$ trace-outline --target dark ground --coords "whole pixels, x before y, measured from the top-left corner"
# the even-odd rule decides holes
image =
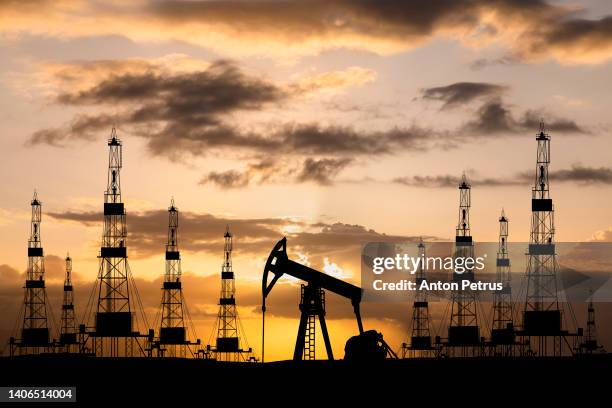
[[[126,359],[96,358],[76,356],[49,355],[47,356],[0,357],[0,386],[76,386],[78,406],[117,407],[132,406],[171,407],[222,406],[282,404],[288,406],[308,404],[326,406],[335,401],[339,408],[355,403],[361,407],[368,401],[377,401],[376,406],[396,404],[407,407],[417,400],[430,401],[427,405],[433,407],[442,404],[488,406],[502,404],[530,406],[537,400],[546,402],[548,407],[553,401],[568,402],[570,398],[603,403],[609,407],[612,387],[612,355],[574,358],[456,359],[401,360],[362,364],[337,361],[250,363],[217,363],[213,361],[199,360],[130,358]]]

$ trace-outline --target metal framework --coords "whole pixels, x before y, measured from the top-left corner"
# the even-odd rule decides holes
[[[451,299],[450,322],[448,333],[448,351],[449,355],[470,356],[479,354],[481,344],[478,322],[478,303],[475,290],[461,290],[461,280],[474,281],[474,270],[466,268],[463,274],[453,273],[452,280],[459,283],[459,290],[452,291]],[[460,197],[458,219],[456,233],[454,258],[474,258],[474,248],[470,228],[471,188],[464,173],[459,186]]]
[[[241,333],[239,319],[236,304],[236,297],[235,278],[232,265],[233,237],[228,224],[224,237],[224,258],[221,270],[221,289],[219,301],[219,310],[217,320],[217,333],[215,349],[214,350],[215,358],[220,361],[246,361],[251,359],[252,349],[242,349],[241,339],[244,339],[244,333]]]
[[[512,292],[511,289],[511,265],[508,250],[508,231],[509,221],[503,209],[499,221],[499,239],[497,256],[496,261],[496,276],[495,281],[502,284],[502,289],[493,292],[493,321],[491,335],[492,354],[500,356],[508,356],[512,355],[515,339],[513,317]]]
[[[179,212],[172,198],[168,213],[169,217],[167,242],[165,253],[165,271],[162,289],[161,312],[161,320],[158,341],[151,346],[157,349],[159,356],[183,357],[194,356],[194,351],[189,347],[200,343],[199,338],[196,343],[192,343],[188,340],[187,329],[185,322],[185,308],[181,277],[182,273],[181,266],[181,258],[179,248]]]
[[[21,339],[15,341],[14,337],[10,339],[12,355],[16,351],[21,354],[35,354],[49,349],[50,343],[47,313],[47,299],[45,283],[45,271],[43,250],[41,238],[42,204],[35,191],[31,204],[31,226],[30,237],[28,241],[28,264],[24,289],[24,305],[23,320],[21,326]]]
[[[537,159],[534,183],[532,190],[532,212],[530,238],[527,256],[526,281],[526,293],[521,334],[528,339],[530,346],[529,353],[541,356],[550,355],[561,355],[563,351],[563,341],[567,342],[566,336],[578,336],[563,329],[563,313],[558,296],[557,272],[558,268],[556,257],[555,240],[554,209],[549,189],[550,141],[550,136],[546,133],[544,123],[540,123],[540,131],[536,134],[537,148]],[[572,346],[568,347],[571,353]]]
[[[412,321],[411,340],[410,345],[402,344],[402,358],[413,357],[435,357],[437,348],[432,345],[432,341],[430,329],[430,319],[428,301],[428,294],[426,290],[417,290],[413,304],[412,315]],[[426,273],[422,262],[415,273],[415,282],[418,288],[424,280],[426,282]],[[425,260],[426,254],[426,249],[422,239],[421,239],[418,245],[418,257]]]
[[[120,174],[122,167],[122,145],[113,127],[108,143],[109,151],[109,161],[107,177],[107,188],[104,194],[104,220],[103,233],[99,257],[100,261],[97,286],[98,297],[95,315],[95,329],[90,334],[93,339],[94,353],[99,356],[133,356],[136,348],[136,352],[141,355],[145,353],[137,337],[146,337],[135,330],[133,308],[130,297],[130,289],[131,277],[127,257],[126,237],[127,239],[126,216],[121,190]]]
[[[582,342],[579,347],[579,352],[583,354],[605,353],[603,346],[598,343],[598,339],[595,316],[595,310],[593,300],[592,298],[593,294],[591,290],[591,296],[588,303],[587,310],[587,322],[586,333]]]
[[[75,315],[74,300],[72,281],[72,259],[68,254],[65,260],[66,270],[63,292],[63,298],[60,329],[59,344],[66,352],[73,352],[78,343],[77,336],[77,327]]]

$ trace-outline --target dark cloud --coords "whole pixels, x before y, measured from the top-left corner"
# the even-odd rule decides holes
[[[501,98],[495,98],[486,102],[477,109],[473,118],[464,124],[461,133],[466,137],[475,136],[522,134],[539,129],[540,122],[544,121],[546,129],[558,133],[571,134],[575,135],[580,134],[590,134],[589,130],[584,128],[571,119],[559,118],[541,111],[531,110],[527,110],[521,117],[517,119],[512,111],[511,106],[507,105]]]
[[[539,27],[535,27],[523,36],[524,46],[522,51],[523,57],[543,56],[555,55],[562,59],[566,59],[581,62],[599,62],[609,58],[612,47],[612,16],[607,16],[597,19],[586,19],[566,17],[555,21],[551,24],[544,24]]]
[[[97,2],[84,3],[76,14],[73,8],[62,2],[37,1],[0,3],[6,19],[3,29],[10,33],[32,32],[56,36],[79,36],[122,35],[134,40],[181,41],[223,51],[246,53],[310,53],[342,47],[363,49],[378,52],[403,51],[439,38],[462,41],[480,49],[492,45],[507,48],[512,58],[533,61],[553,58],[563,63],[594,63],[606,61],[612,56],[612,17],[607,16],[597,19],[580,18],[576,7],[546,0],[440,0],[431,2],[392,0],[297,0],[287,1],[265,0],[237,1],[151,1],[130,5],[115,4],[111,7]]]
[[[431,130],[414,126],[407,128],[394,128],[384,131],[358,131],[352,128],[336,126],[323,127],[316,124],[303,124],[299,125],[287,125],[276,134],[280,137],[282,147],[287,154],[292,152],[306,154],[329,154],[333,153],[350,155],[387,154],[402,150],[425,150],[430,146],[430,142],[437,137],[437,133]]]
[[[482,28],[484,16],[494,14],[497,19],[513,23],[517,19],[531,21],[552,15],[558,8],[543,1],[503,0],[492,2],[481,0],[441,0],[434,2],[351,0],[300,0],[288,2],[265,0],[257,0],[246,2],[218,1],[196,2],[177,1],[154,3],[148,10],[152,17],[169,24],[201,24],[214,23],[222,25],[230,24],[243,30],[274,35],[282,39],[303,40],[332,36],[341,38],[358,36],[366,39],[391,40],[408,44],[422,41],[442,30],[476,31]],[[489,32],[496,32],[495,27],[488,24]],[[283,21],[283,26],[278,26],[277,21]]]
[[[269,247],[282,235],[281,227],[292,222],[282,219],[271,218],[255,219],[241,219],[217,217],[209,214],[203,214],[181,211],[180,216],[181,224],[180,245],[182,249],[190,251],[202,251],[210,253],[221,253],[223,246],[222,237],[228,224],[240,242],[242,251],[251,253],[260,249]],[[133,255],[140,257],[148,257],[162,252],[167,236],[168,212],[163,210],[158,210],[138,213],[129,213],[128,217],[129,231],[128,244]],[[49,216],[58,220],[75,222],[88,226],[101,226],[103,218],[102,214],[98,212],[69,212],[62,213],[50,212]]]
[[[149,149],[155,154],[169,154],[173,151],[187,151],[196,147],[196,154],[218,145],[261,147],[270,144],[262,137],[238,134],[235,129],[223,123],[222,117],[241,110],[258,110],[265,104],[279,102],[289,96],[287,92],[274,84],[259,78],[246,75],[232,62],[221,60],[213,63],[204,71],[176,74],[156,72],[152,69],[142,73],[133,73],[107,77],[89,89],[72,93],[62,93],[57,98],[57,103],[81,106],[113,106],[121,109],[116,114],[77,115],[65,129],[44,129],[33,134],[28,143],[35,144],[45,143],[57,146],[70,139],[83,139],[90,140],[102,129],[107,129],[114,124],[127,127],[133,132],[147,138]]]
[[[229,189],[246,187],[254,181],[260,184],[266,182],[287,181],[289,176],[295,169],[288,168],[286,163],[279,164],[278,160],[270,158],[265,158],[255,162],[249,163],[245,171],[231,170],[220,172],[211,172],[207,174],[200,180],[200,184],[206,184],[211,183],[222,189]]]
[[[495,58],[480,58],[475,60],[470,64],[470,68],[474,70],[480,70],[492,66],[505,66],[512,65],[520,63],[520,60],[514,56],[508,55]]]
[[[550,176],[551,180],[562,182],[575,182],[583,184],[612,184],[612,168],[606,167],[588,167],[580,165],[574,165],[569,169],[564,169],[552,172]]]
[[[357,42],[363,48],[376,49],[380,41],[402,49],[413,47],[438,36],[475,37],[487,44],[491,42],[509,45],[511,55],[494,60],[481,60],[479,66],[525,60],[539,60],[552,57],[562,62],[600,62],[610,58],[612,46],[612,16],[607,16],[597,19],[578,18],[575,8],[540,0],[531,1],[519,0],[442,0],[433,2],[353,0],[300,0],[288,2],[259,0],[243,3],[217,1],[199,2],[185,2],[179,1],[155,3],[146,10],[155,19],[165,24],[176,25],[215,25],[235,34],[241,31],[257,33],[260,37],[289,42],[306,42],[331,38],[343,45],[343,39],[354,47]],[[516,32],[517,36],[508,42],[505,32]],[[277,21],[284,21],[280,27]]]
[[[249,183],[249,179],[248,174],[239,172],[235,170],[230,170],[222,172],[211,172],[209,173],[201,179],[200,184],[212,183],[223,189],[228,189],[246,187]]]
[[[287,160],[278,161],[274,160],[266,160],[249,164],[245,171],[231,170],[220,172],[211,172],[207,174],[200,180],[200,184],[213,184],[222,189],[245,188],[253,182],[258,184],[269,183],[282,183],[293,182],[297,183],[312,182],[326,186],[331,185],[338,174],[354,160],[350,158],[323,158],[319,159],[307,158],[297,164]]]
[[[128,74],[110,77],[89,89],[75,93],[63,93],[56,98],[59,103],[74,105],[97,105],[149,101],[160,102],[165,100],[166,104],[162,106],[145,105],[134,113],[134,118],[147,118],[151,109],[166,114],[161,119],[179,115],[185,117],[190,114],[196,115],[190,119],[198,123],[207,123],[210,119],[201,115],[212,114],[240,109],[255,109],[265,103],[280,100],[287,94],[277,86],[262,79],[248,76],[232,62],[225,60],[216,60],[204,71],[173,74],[163,74],[152,70],[139,74]]]
[[[413,187],[434,188],[457,188],[461,181],[461,177],[449,175],[425,176],[416,175],[409,177],[398,177],[392,180],[395,183]],[[514,185],[525,185],[530,182],[522,177],[518,177],[515,179],[481,178],[470,179],[469,181],[472,186],[495,187]]]
[[[515,122],[508,107],[504,105],[500,98],[484,103],[476,112],[475,118],[465,124],[464,129],[466,133],[478,135],[487,135],[501,133],[513,133],[517,130]]]
[[[519,126],[525,129],[538,129],[539,125],[543,118],[547,118],[545,124],[547,130],[559,133],[585,134],[590,132],[589,131],[580,126],[573,120],[564,118],[552,118],[544,112],[535,110],[527,110],[519,122]]]
[[[337,159],[330,159],[326,158],[317,160],[315,159],[309,158],[304,161],[302,169],[297,178],[301,182],[312,181],[322,185],[329,185],[332,183],[332,179],[350,163],[353,160],[349,158]]]
[[[612,185],[612,168],[606,167],[601,167],[597,168],[584,166],[576,164],[567,169],[554,170],[550,172],[549,179],[554,182],[573,183],[581,185],[588,185],[597,184]],[[434,188],[457,188],[462,178],[458,176],[448,175],[427,176],[415,175],[408,177],[398,177],[392,180],[395,183],[413,187]],[[533,172],[522,172],[508,178],[489,178],[491,177],[480,178],[476,177],[469,180],[472,186],[493,187],[499,187],[521,185],[528,185],[534,182]]]
[[[266,106],[283,102],[303,92],[292,86],[281,86],[261,78],[248,75],[231,62],[217,61],[204,71],[172,74],[152,65],[144,71],[106,76],[88,89],[60,94],[56,99],[57,104],[113,108],[115,112],[95,115],[79,114],[63,128],[38,130],[29,138],[28,144],[47,144],[59,146],[72,139],[91,140],[114,124],[126,132],[145,138],[149,152],[155,155],[171,157],[187,154],[197,156],[205,155],[213,150],[231,148],[234,155],[245,152],[257,156],[263,156],[272,151],[292,155],[315,155],[322,154],[347,155],[381,153],[392,153],[398,150],[411,150],[426,149],[432,132],[415,126],[377,131],[361,131],[350,127],[332,126],[321,127],[318,123],[269,125],[266,131],[241,128],[237,125],[233,115],[239,112],[263,110]],[[234,173],[214,173],[204,180],[226,186],[245,185],[247,178]],[[327,86],[322,82],[318,87]]]
[[[490,98],[494,96],[499,96],[508,88],[505,86],[491,83],[471,82],[459,82],[444,86],[421,89],[421,99],[443,101],[442,109],[451,108],[468,103],[483,97]]]
[[[359,251],[362,244],[371,241],[388,241],[409,240],[414,238],[404,236],[386,235],[359,225],[351,225],[339,223],[309,223],[302,221],[280,218],[245,219],[217,217],[210,214],[204,214],[180,211],[180,248],[189,251],[200,251],[216,254],[221,253],[223,248],[223,236],[226,226],[230,226],[242,253],[257,254],[265,259],[274,243],[283,236],[287,236],[292,245],[302,248],[315,256],[317,262],[321,262],[323,256],[331,256],[338,251],[343,252],[347,250]],[[163,210],[130,213],[128,208],[128,220],[129,234],[127,243],[132,255],[139,257],[147,257],[162,253],[167,236],[168,212]],[[75,222],[88,226],[102,227],[103,214],[96,212],[71,212],[63,213],[51,212],[47,215],[57,220]],[[287,232],[283,229],[292,225],[298,232]]]

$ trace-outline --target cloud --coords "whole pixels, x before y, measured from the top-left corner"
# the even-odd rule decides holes
[[[583,184],[612,184],[612,168],[606,167],[589,167],[576,164],[569,169],[564,169],[552,172],[549,178],[554,181],[563,182],[575,182]]]
[[[598,19],[567,18],[556,21],[552,24],[544,24],[540,27],[536,27],[524,35],[525,43],[521,50],[522,56],[526,58],[542,58],[547,57],[554,58],[562,62],[573,63],[600,63],[609,59],[612,55],[612,16],[605,16]]]
[[[319,90],[333,90],[351,87],[359,87],[376,80],[377,76],[376,72],[370,69],[366,69],[361,67],[353,66],[345,70],[325,72],[320,74],[303,78],[293,85],[296,90],[301,93],[318,91]]]
[[[558,118],[548,115],[544,112],[535,110],[527,110],[519,122],[519,126],[525,129],[537,129],[543,118],[547,118],[545,124],[547,130],[559,133],[581,133],[585,134],[590,132],[577,124],[574,120],[563,118]]]
[[[443,102],[441,108],[443,110],[465,105],[476,100],[485,100],[474,113],[472,118],[465,123],[458,133],[465,137],[469,137],[496,134],[513,134],[538,129],[542,120],[546,118],[546,128],[551,131],[560,133],[584,134],[589,132],[574,121],[566,118],[559,118],[542,110],[530,109],[517,116],[510,105],[503,101],[502,96],[510,87],[498,84],[479,82],[457,82],[450,85],[421,89],[421,99],[438,101]]]
[[[304,78],[289,84],[279,84],[245,73],[232,62],[222,60],[211,63],[205,70],[183,72],[170,72],[158,64],[145,64],[141,61],[136,61],[133,68],[130,64],[119,64],[119,74],[112,74],[113,64],[109,61],[84,64],[83,76],[93,72],[98,82],[88,88],[74,91],[72,87],[64,88],[55,96],[55,102],[61,105],[84,107],[94,106],[103,109],[100,114],[78,114],[64,127],[38,130],[28,140],[29,145],[44,144],[60,146],[70,140],[92,140],[103,130],[114,124],[127,132],[144,138],[148,149],[153,155],[175,157],[181,155],[204,155],[215,149],[231,148],[236,154],[245,153],[261,156],[272,150],[292,155],[392,153],[396,150],[417,150],[426,148],[432,132],[415,126],[375,131],[363,131],[335,125],[325,126],[315,123],[298,124],[292,123],[268,124],[266,130],[256,127],[248,128],[248,122],[241,121],[241,126],[236,125],[235,115],[246,111],[259,112],[272,105],[276,106],[300,95],[320,89],[333,89],[364,83],[372,79],[374,75],[372,71],[356,67]],[[228,176],[234,176],[234,185],[238,181],[235,174],[213,174],[209,181],[228,184]],[[62,78],[73,78],[79,68],[63,68],[52,71],[63,73]],[[238,184],[244,184],[245,177]]]
[[[350,158],[327,158],[315,159],[309,157],[298,163],[287,160],[266,160],[248,164],[245,171],[231,170],[220,172],[209,172],[200,180],[200,184],[213,184],[222,189],[231,189],[244,188],[254,182],[258,184],[269,183],[280,183],[293,182],[297,183],[312,182],[321,185],[328,186],[332,184],[336,176],[354,160]]]
[[[282,128],[277,134],[282,140],[281,144],[285,152],[295,152],[305,154],[327,154],[331,153],[353,155],[388,154],[402,150],[426,150],[437,133],[429,129],[421,128],[415,125],[408,128],[401,128],[397,127],[382,131],[358,131],[351,127],[333,126],[324,127],[314,123],[312,124],[302,124],[288,125]]]
[[[240,237],[242,251],[250,253],[269,246],[282,235],[281,228],[285,225],[297,222],[280,218],[244,219],[219,217],[209,214],[203,214],[181,211],[180,215],[181,223],[181,248],[188,251],[200,251],[217,253],[222,251],[222,235],[229,224],[234,234]],[[149,257],[160,252],[167,237],[168,212],[163,210],[139,212],[129,212],[129,233],[128,243],[130,250],[138,257]],[[62,213],[51,212],[47,215],[57,220],[74,222],[88,226],[100,227],[104,216],[100,213],[88,211],[82,212],[72,211]]]
[[[147,126],[141,131],[149,137],[149,148],[156,153],[165,143],[163,139],[173,136],[186,142],[199,136],[210,140],[213,145],[227,133],[219,116],[242,110],[256,110],[268,103],[278,102],[289,96],[287,92],[276,85],[262,79],[246,75],[231,62],[220,60],[211,64],[206,70],[186,73],[170,74],[150,70],[139,74],[130,73],[105,77],[100,82],[88,89],[75,92],[65,92],[58,95],[55,101],[63,105],[117,107],[121,109],[115,114],[103,113],[95,116],[79,115],[63,130],[45,130],[34,133],[29,142],[33,144],[41,143],[58,144],[67,139],[91,139],[95,132],[114,123],[120,125]]]
[[[521,61],[514,56],[509,55],[505,55],[500,57],[494,58],[479,58],[470,63],[470,68],[474,70],[480,70],[492,66],[505,66],[517,64]]]
[[[570,119],[556,117],[541,110],[526,110],[518,119],[512,111],[510,106],[505,103],[501,98],[497,97],[483,103],[476,111],[472,119],[465,123],[459,132],[466,136],[482,136],[504,134],[522,134],[526,132],[532,132],[539,127],[541,121],[545,118],[545,125],[547,130],[558,133],[573,134],[590,134],[589,130],[584,128],[574,121]]]
[[[445,175],[427,176],[415,175],[408,177],[397,177],[392,180],[394,183],[412,187],[435,188],[457,188],[461,181],[461,176]],[[520,178],[514,179],[507,179],[489,178],[473,179],[471,177],[469,181],[472,186],[495,187],[514,185],[525,185],[529,182]]]
[[[484,97],[489,98],[493,96],[499,96],[508,88],[505,86],[491,83],[473,82],[459,82],[444,86],[421,89],[421,98],[427,100],[443,101],[442,109],[453,108],[473,101]]]
[[[332,183],[332,179],[343,169],[353,161],[349,158],[337,159],[315,159],[309,158],[304,161],[302,169],[297,178],[297,180],[301,182],[312,181],[322,185],[329,185]]]
[[[78,1],[1,2],[0,24],[7,35],[16,36],[24,33],[65,38],[120,35],[135,41],[180,41],[232,55],[271,55],[290,58],[296,55],[309,55],[340,48],[365,50],[385,54],[400,52],[420,46],[436,39],[450,39],[468,47],[483,48],[493,45],[506,49],[514,58],[532,61],[555,59],[563,63],[599,63],[612,58],[611,16],[595,19],[577,18],[577,8],[544,1],[502,0],[441,0],[437,2],[349,0],[305,0],[283,1],[264,0],[240,1],[144,1],[127,4]]]
[[[480,106],[476,112],[475,117],[464,125],[464,131],[471,134],[484,135],[499,133],[514,133],[517,129],[516,123],[512,116],[508,107],[499,99],[495,99],[487,102]]]
[[[247,173],[242,173],[235,170],[229,170],[222,172],[211,172],[209,173],[201,179],[200,184],[212,183],[218,186],[223,189],[228,189],[246,187],[249,183],[249,177]]]
[[[549,174],[549,181],[567,183],[575,183],[579,185],[591,185],[595,184],[608,185],[612,185],[612,168],[606,167],[588,167],[578,164],[574,164],[568,169],[553,170]],[[412,187],[435,188],[457,188],[462,177],[451,175],[441,175],[429,176],[416,175],[412,176],[398,177],[391,182]],[[487,187],[500,187],[522,185],[528,185],[533,183],[533,174],[530,172],[522,172],[506,178],[478,177],[470,178],[469,181],[472,186]]]
[[[241,218],[221,217],[216,215],[180,211],[181,227],[181,249],[186,251],[212,253],[221,253],[223,246],[222,236],[228,224],[240,243],[241,253],[258,254],[265,258],[275,242],[286,235],[293,246],[304,248],[314,256],[316,264],[323,264],[323,256],[333,257],[336,251],[358,250],[363,243],[373,241],[388,241],[413,239],[409,237],[383,234],[363,226],[338,223],[315,223],[285,218]],[[131,254],[140,257],[150,257],[163,251],[163,244],[167,238],[167,229],[168,213],[162,209],[140,212],[129,212],[129,229],[128,246]],[[88,227],[101,227],[103,218],[102,213],[85,211],[70,211],[60,213],[51,211],[48,216],[60,221],[75,222]]]

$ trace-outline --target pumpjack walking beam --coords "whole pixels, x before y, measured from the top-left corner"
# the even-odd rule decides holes
[[[309,316],[316,315],[319,319],[329,360],[334,360],[324,315],[324,306],[322,296],[323,290],[328,290],[350,300],[356,317],[359,333],[364,333],[360,310],[360,304],[362,296],[362,289],[356,286],[333,277],[288,259],[286,248],[286,238],[282,238],[274,247],[270,254],[265,267],[262,282],[262,311],[265,315],[266,308],[265,303],[267,297],[280,277],[286,274],[306,282],[303,291],[302,302],[300,306],[301,317],[293,360],[301,360],[304,348],[304,341]],[[262,361],[263,359],[263,345],[265,338],[265,330],[262,330]],[[270,272],[273,276],[270,281],[269,277]]]

